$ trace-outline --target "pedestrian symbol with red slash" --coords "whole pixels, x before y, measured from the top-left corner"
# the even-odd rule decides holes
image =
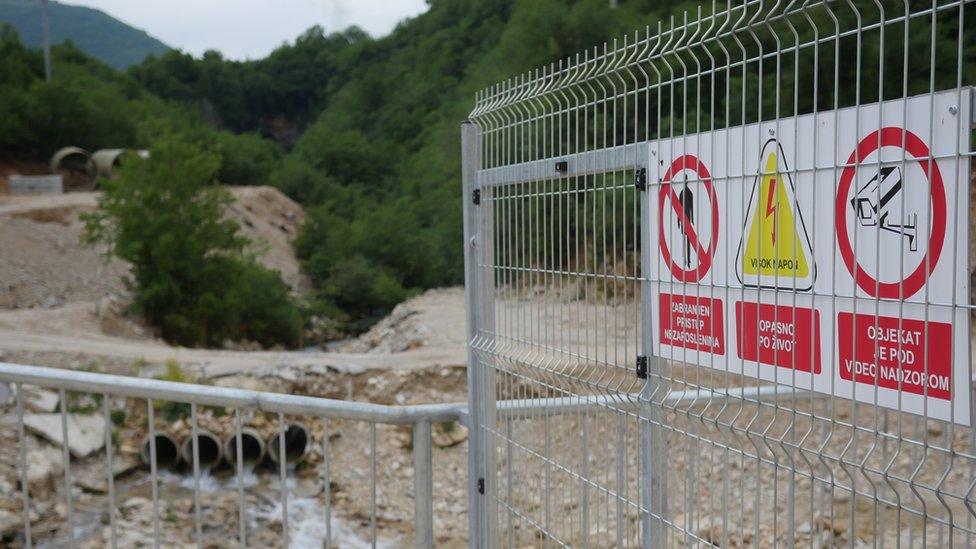
[[[659,194],[659,247],[664,261],[673,277],[679,282],[699,283],[712,267],[719,236],[718,203],[711,176],[706,166],[695,155],[687,154],[674,159],[662,178]]]

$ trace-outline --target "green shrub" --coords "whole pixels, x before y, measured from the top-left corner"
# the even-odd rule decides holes
[[[117,426],[121,426],[125,421],[127,414],[125,410],[116,409],[110,412],[110,418],[113,425]]]
[[[189,381],[179,362],[171,357],[166,360],[164,367],[164,373],[160,376],[157,377],[157,379],[174,382],[184,383]]]
[[[190,404],[182,402],[166,401],[154,401],[154,407],[159,410],[164,420],[169,421],[174,421],[189,416],[191,412]],[[190,381],[178,361],[171,357],[165,362],[163,375],[157,376],[159,380],[182,383]]]
[[[267,345],[281,344],[292,346],[299,342],[302,322],[299,310],[290,297],[288,288],[277,273],[260,266],[244,252],[248,241],[240,235],[238,225],[222,215],[231,200],[229,192],[213,184],[221,163],[217,153],[164,130],[152,146],[150,159],[128,161],[115,179],[104,181],[98,210],[84,216],[87,242],[107,244],[107,252],[131,263],[135,307],[169,342],[190,346],[215,345],[227,340],[249,339]]]
[[[267,185],[271,175],[280,163],[282,154],[279,145],[254,133],[246,133],[237,135],[225,132],[218,132],[216,136],[217,144],[222,160],[218,178],[222,183],[238,185]]]
[[[353,331],[363,330],[380,318],[394,306],[408,297],[410,292],[403,288],[397,279],[383,268],[360,255],[353,256],[336,261],[329,271],[321,291],[321,296],[349,315],[348,326]]]

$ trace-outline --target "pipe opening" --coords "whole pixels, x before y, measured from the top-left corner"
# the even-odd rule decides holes
[[[310,435],[307,428],[299,424],[292,424],[287,427],[284,434],[285,452],[285,457],[286,463],[296,463],[301,461],[305,456],[309,446]],[[275,463],[279,462],[279,435],[277,432],[269,439],[268,446],[268,452],[271,458]]]
[[[217,437],[211,433],[205,431],[197,433],[199,463],[200,469],[211,469],[217,466],[220,462],[222,458],[221,444]],[[193,437],[189,436],[183,443],[182,452],[184,461],[192,467],[193,461]]]
[[[52,174],[61,174],[63,178],[63,186],[65,190],[90,190],[94,188],[97,168],[90,154],[85,150],[78,147],[70,146],[59,150],[52,156],[49,166]]]
[[[173,438],[166,434],[155,434],[156,462],[157,468],[171,469],[176,467],[179,463],[180,459],[180,452],[177,443]],[[151,466],[150,454],[151,446],[149,437],[145,437],[140,454],[141,462],[147,466]]]
[[[252,467],[262,461],[265,455],[265,445],[259,434],[252,429],[241,429],[241,439],[242,461],[244,466]],[[237,434],[232,434],[225,439],[224,448],[225,454],[228,464],[232,467],[236,468],[237,464]]]

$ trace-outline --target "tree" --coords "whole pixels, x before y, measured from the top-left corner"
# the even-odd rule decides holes
[[[135,307],[170,342],[193,346],[218,344],[226,340],[248,339],[267,345],[275,344],[297,345],[302,327],[301,316],[279,275],[260,266],[244,251],[248,241],[240,235],[238,225],[222,215],[231,198],[225,190],[213,184],[220,165],[220,156],[170,133],[165,133],[155,141],[148,160],[134,159],[127,162],[116,179],[103,181],[98,210],[84,217],[87,242],[108,244],[108,253],[131,263]]]
[[[254,133],[233,134],[226,132],[215,132],[219,152],[222,158],[219,179],[226,184],[243,185],[261,185],[268,184],[270,177],[280,164],[281,158],[281,149],[277,144]]]

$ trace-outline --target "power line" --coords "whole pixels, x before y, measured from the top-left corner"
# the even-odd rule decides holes
[[[42,14],[43,44],[45,71],[45,77],[47,81],[51,81],[51,68],[50,35],[50,24],[48,10],[48,0],[41,0]]]

